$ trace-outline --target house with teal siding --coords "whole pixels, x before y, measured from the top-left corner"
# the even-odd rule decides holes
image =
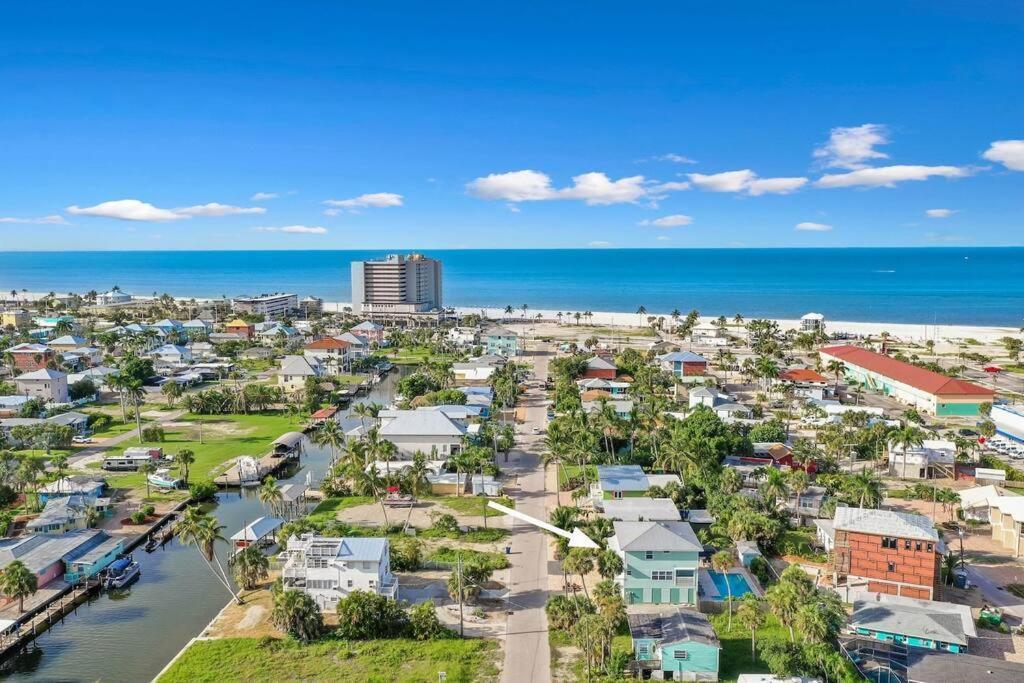
[[[658,678],[666,680],[717,681],[721,646],[712,626],[706,616],[696,611],[678,608],[659,613],[628,613],[628,622],[633,645],[633,654],[636,661],[635,667],[642,678]]]
[[[698,599],[698,577],[699,555],[703,548],[689,524],[684,522],[649,522],[614,522],[614,535],[608,540],[608,547],[619,555],[623,562],[623,572],[616,580],[627,604],[652,604],[695,605]]]
[[[909,647],[960,653],[967,652],[970,638],[976,638],[977,634],[970,607],[965,605],[895,596],[879,593],[861,592],[854,601],[854,609],[847,628],[850,633],[880,641],[898,643]]]
[[[484,331],[483,338],[485,339],[486,353],[490,355],[496,355],[506,357],[511,357],[519,354],[518,335],[514,332],[499,326],[493,326]]]

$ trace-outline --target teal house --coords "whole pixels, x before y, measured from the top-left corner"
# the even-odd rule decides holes
[[[850,633],[880,641],[902,644],[908,647],[962,653],[967,651],[970,638],[978,637],[970,607],[966,605],[893,596],[884,594],[864,593],[862,598],[854,600],[854,610],[847,629]]]
[[[90,530],[81,532],[85,541],[64,556],[65,573],[64,580],[69,583],[74,583],[80,580],[96,576],[122,554],[124,550],[124,538],[113,537],[103,531]],[[68,538],[74,534],[66,534]]]
[[[623,561],[624,570],[617,580],[622,589],[626,604],[648,604],[695,605],[698,598],[698,578],[699,554],[704,548],[687,522],[648,522],[614,522],[614,535],[609,541],[609,548],[617,553]]]
[[[490,355],[498,355],[506,357],[516,356],[519,354],[518,335],[514,332],[499,326],[492,326],[485,331],[484,336],[486,347],[486,353]]]
[[[677,608],[670,611],[654,614],[628,614],[628,623],[633,644],[634,666],[640,678],[659,678],[664,680],[717,681],[721,646],[712,626],[706,616],[696,611]]]

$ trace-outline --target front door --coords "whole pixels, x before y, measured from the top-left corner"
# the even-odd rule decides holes
[[[661,588],[652,588],[652,604],[661,604]]]

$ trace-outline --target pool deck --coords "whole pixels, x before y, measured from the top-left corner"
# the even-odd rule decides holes
[[[728,596],[720,593],[711,576],[710,571],[701,567],[698,571],[698,584],[701,597],[706,600],[718,601],[722,601],[726,600]],[[760,598],[764,596],[764,591],[755,577],[746,568],[740,567],[735,567],[726,572],[730,574],[738,574],[743,576],[755,597]]]

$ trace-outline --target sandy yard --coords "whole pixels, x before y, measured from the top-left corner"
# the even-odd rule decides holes
[[[403,523],[410,514],[410,525],[423,530],[433,525],[433,517],[442,514],[452,514],[460,526],[484,527],[484,518],[481,514],[469,515],[460,513],[438,501],[430,500],[421,500],[411,508],[411,514],[409,508],[388,508],[387,519],[392,524]],[[336,516],[338,520],[351,524],[370,526],[384,526],[384,513],[378,503],[371,503],[345,509],[338,512]],[[505,528],[507,524],[506,517],[502,516],[486,517],[486,524],[491,527]]]

